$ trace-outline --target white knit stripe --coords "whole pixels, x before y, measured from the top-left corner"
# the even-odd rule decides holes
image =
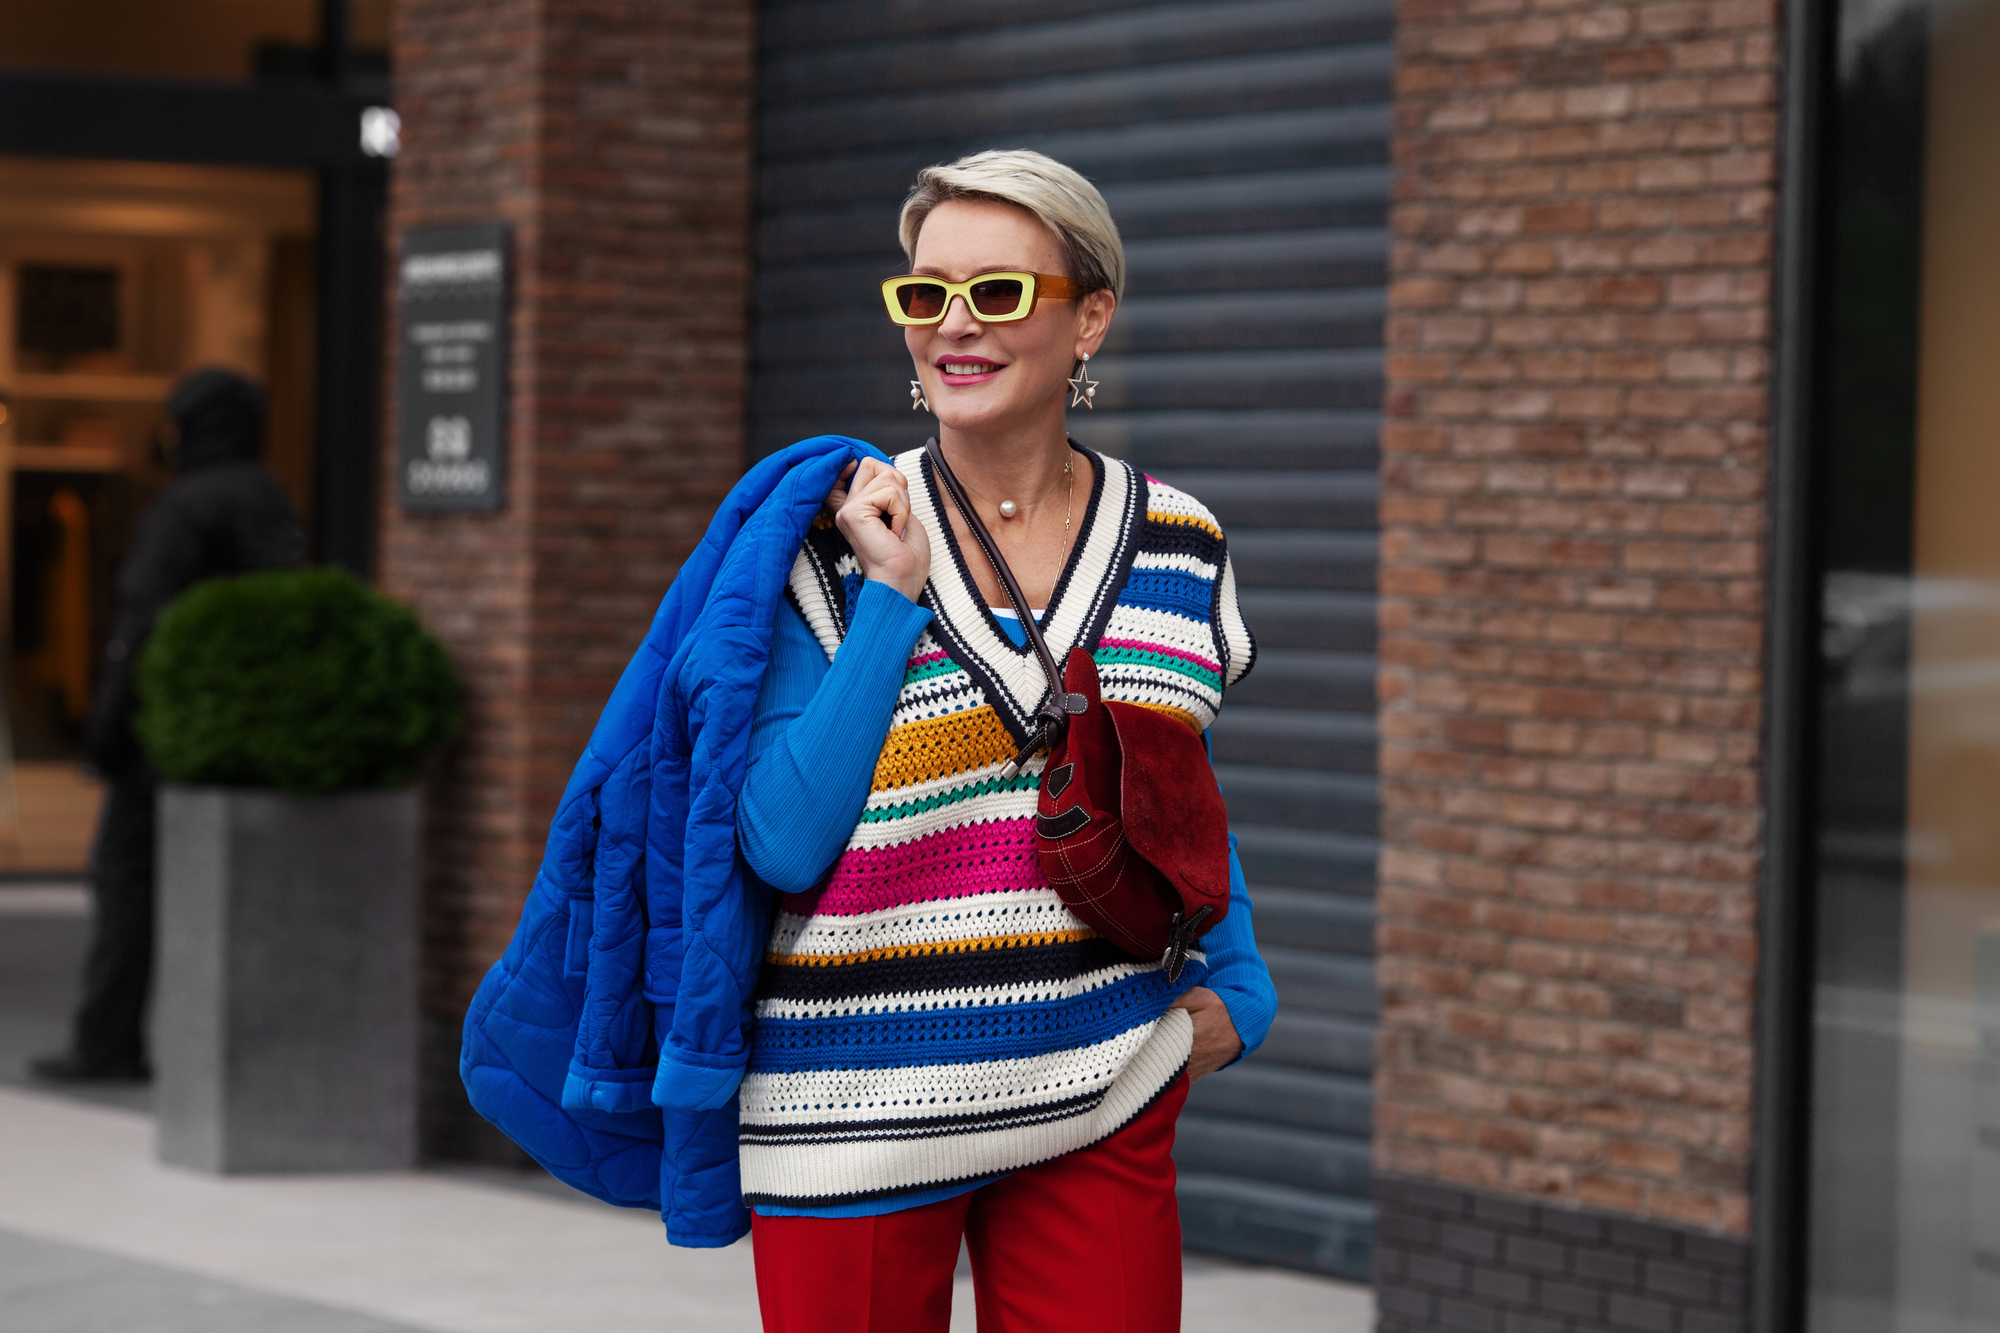
[[[1233,571],[1233,561],[1225,557],[1219,601],[1219,623],[1215,630],[1228,647],[1228,666],[1225,685],[1234,685],[1250,668],[1254,659],[1254,641],[1241,613]]]
[[[788,577],[788,584],[807,624],[830,661],[837,651],[841,636],[831,609],[828,605],[813,562],[802,547]]]
[[[985,705],[987,700],[983,691],[962,670],[914,683],[906,683],[899,694],[890,723],[892,728]]]
[[[915,1139],[817,1143],[808,1150],[746,1142],[740,1148],[743,1193],[804,1204],[981,1178],[1047,1161],[1110,1136],[1150,1104],[1186,1065],[1192,1042],[1192,1022],[1185,1010],[1169,1009],[1114,1076],[1101,1101],[1089,1112],[1039,1124]],[[750,1110],[754,1097],[761,1107],[787,1105],[786,1100],[767,1098],[751,1083],[773,1075],[746,1075],[741,1093],[746,1126],[780,1113]],[[902,1090],[883,1086],[881,1100],[905,1101]],[[902,1108],[883,1107],[883,1119],[902,1118]],[[1075,1051],[1052,1056],[1072,1068]],[[968,1088],[962,1074],[943,1086]],[[810,1110],[792,1123],[813,1123]],[[946,1070],[963,1071],[977,1066],[946,1066]]]
[[[1171,570],[1213,582],[1217,574],[1217,567],[1190,554],[1148,552],[1142,549],[1134,555],[1133,569],[1162,570]]]
[[[1052,888],[1032,888],[971,895],[925,903],[908,903],[874,912],[837,917],[818,912],[806,917],[783,911],[776,913],[768,949],[776,955],[838,956],[851,953],[1004,936],[1085,930]]]
[[[1069,583],[1041,632],[1059,663],[1078,640],[1088,616],[1095,606],[1094,593],[1104,584],[1117,557],[1136,480],[1127,464],[1108,458],[1102,461],[1103,488],[1090,530],[1080,535],[1080,552]],[[1020,652],[987,623],[983,599],[975,583],[959,572],[940,542],[928,588],[944,616],[1011,696],[1017,710],[1030,715],[1049,687],[1036,656]],[[931,533],[942,533],[944,520],[932,503],[922,464],[924,451],[917,448],[894,460],[910,481],[911,505]],[[962,553],[968,562],[984,559],[975,543]]]
[[[1149,513],[1197,517],[1219,528],[1211,511],[1194,496],[1147,474],[1147,508]]]
[[[931,1118],[947,1119],[967,1111],[1013,1111],[1108,1088],[1121,1070],[1150,1039],[1156,1020],[1141,1021],[1100,1042],[1042,1055],[866,1069],[809,1070],[786,1073],[751,1072],[740,1084],[744,1125],[811,1125],[827,1120],[829,1111],[873,1111],[873,1115],[855,1118],[862,1125],[871,1120]]]
[[[1034,817],[1038,792],[1034,789],[989,792],[888,821],[859,823],[846,849],[878,849],[902,845],[943,830],[999,821],[1026,820]],[[1024,829],[1023,846],[1032,845],[1032,831]]]
[[[1213,721],[1221,702],[1219,694],[1177,673],[1127,664],[1122,664],[1114,670],[1106,671],[1103,678],[1104,689],[1110,697],[1121,701],[1174,708],[1188,713],[1198,728],[1206,729]]]
[[[1121,604],[1114,609],[1106,628],[1104,638],[1137,638],[1195,653],[1209,661],[1216,661],[1214,643],[1206,624],[1166,610]]]
[[[1119,661],[1100,666],[1100,677],[1108,691],[1114,688],[1111,682],[1115,680],[1117,690],[1144,690],[1165,689],[1187,694],[1202,700],[1211,711],[1220,706],[1221,694],[1214,687],[1184,672],[1147,662]],[[1109,696],[1115,700],[1123,696],[1114,693]]]
[[[923,1012],[1044,1002],[1081,996],[1145,972],[1159,970],[1163,963],[1133,960],[1073,977],[1027,981],[1001,987],[954,988],[916,992],[895,992],[813,1001],[773,998],[760,999],[754,1006],[757,1018],[814,1019],[861,1014]]]

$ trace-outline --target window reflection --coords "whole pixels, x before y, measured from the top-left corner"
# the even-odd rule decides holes
[[[225,81],[321,77],[323,63],[320,51],[323,0],[5,0],[0,5],[0,65],[124,75],[163,76]],[[349,62],[361,75],[385,73],[392,0],[347,0],[348,24],[356,59]]]
[[[1820,408],[1822,623],[1817,753],[1818,853],[1809,1324],[1816,1331],[1992,1329],[2000,1320],[2000,438],[2000,57],[2000,0],[1971,0],[1925,8],[1852,0],[1843,9],[1829,189]]]

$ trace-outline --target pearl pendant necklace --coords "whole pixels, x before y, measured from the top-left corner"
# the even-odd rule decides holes
[[[1019,510],[1016,504],[1013,500],[1004,500],[999,503],[998,509],[1001,516],[1006,519],[1013,519]]]

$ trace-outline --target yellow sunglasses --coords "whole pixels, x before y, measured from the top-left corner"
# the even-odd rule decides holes
[[[901,326],[928,326],[942,323],[954,297],[963,298],[976,319],[986,322],[1014,322],[1031,316],[1040,298],[1069,299],[1082,294],[1078,283],[1064,277],[1021,271],[999,271],[980,274],[962,282],[950,282],[934,276],[910,274],[886,279],[880,286],[890,318]]]

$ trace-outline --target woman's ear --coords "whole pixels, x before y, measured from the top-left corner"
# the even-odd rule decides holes
[[[1100,289],[1087,294],[1080,300],[1078,310],[1079,319],[1074,357],[1080,358],[1086,355],[1095,355],[1106,336],[1117,304],[1117,297],[1107,289]]]

